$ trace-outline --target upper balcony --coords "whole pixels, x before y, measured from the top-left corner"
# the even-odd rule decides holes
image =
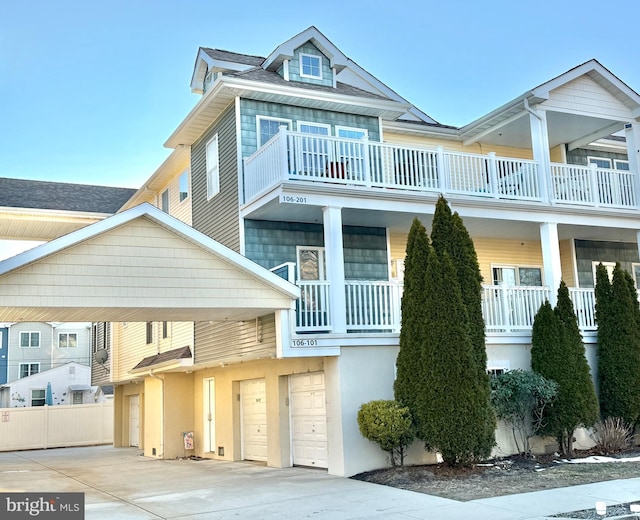
[[[292,132],[283,127],[277,135],[244,161],[244,202],[251,202],[278,185],[290,181],[301,181],[332,186],[358,186],[373,190],[392,189],[421,193],[463,195],[481,199],[526,201],[542,205],[576,205],[592,208],[623,209],[638,209],[637,172],[567,164],[551,163],[548,169],[536,161],[516,158],[500,157],[493,153],[477,154],[446,151],[441,148],[431,149],[387,144],[360,139],[351,139]]]

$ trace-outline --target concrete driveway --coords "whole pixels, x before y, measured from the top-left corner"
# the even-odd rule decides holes
[[[322,470],[301,468],[272,469],[259,464],[202,460],[158,460],[141,457],[135,448],[115,448],[108,446],[0,453],[0,490],[15,492],[85,492],[86,519],[247,519],[356,519],[360,518],[409,519],[448,519],[457,518],[532,519],[560,512],[593,507],[596,499],[620,503],[640,499],[640,478],[468,502],[464,503],[432,496],[331,476]]]

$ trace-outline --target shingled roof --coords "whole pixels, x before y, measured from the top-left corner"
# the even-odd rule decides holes
[[[218,60],[254,66],[259,66],[264,62],[265,58],[263,57],[248,55],[219,49],[203,48],[201,49],[211,57]]]
[[[120,208],[136,191],[135,189],[42,181],[37,181],[20,179],[0,178],[0,207],[24,208],[111,214],[116,213]]]
[[[192,357],[191,351],[189,345],[162,353],[146,357],[135,366],[132,370],[138,370],[144,368],[149,368],[164,363],[174,361],[178,361],[182,359],[187,359]]]

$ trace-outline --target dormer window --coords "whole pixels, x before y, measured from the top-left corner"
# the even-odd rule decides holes
[[[322,78],[322,60],[320,56],[300,53],[300,76],[302,77],[321,80]]]

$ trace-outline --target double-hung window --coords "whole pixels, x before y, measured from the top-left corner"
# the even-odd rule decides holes
[[[321,80],[322,78],[322,59],[320,56],[308,54],[300,53],[300,77]]]
[[[27,377],[39,373],[40,363],[19,363],[19,378]]]
[[[72,348],[77,347],[77,333],[58,333],[58,348]]]
[[[180,175],[179,180],[179,201],[182,202],[189,197],[189,185],[188,172],[185,171]]]
[[[206,144],[206,168],[207,190],[207,198],[208,200],[215,196],[220,190],[220,181],[219,177],[220,173],[219,157],[218,134],[215,134],[211,140]]]
[[[299,121],[297,124],[298,132],[308,135],[302,136],[302,158],[303,170],[309,175],[318,176],[323,175],[328,165],[330,157],[330,149],[328,140],[323,137],[330,135],[330,125],[304,122]]]
[[[493,285],[522,286],[542,286],[542,271],[540,267],[519,266],[494,266],[492,269]]]
[[[167,189],[162,192],[161,197],[161,210],[166,213],[169,213],[169,190]]]
[[[32,389],[31,392],[31,406],[44,406],[46,402],[46,389]]]
[[[257,116],[256,120],[257,130],[257,137],[258,141],[257,144],[258,148],[264,145],[279,132],[280,126],[286,126],[290,131],[292,122],[291,120],[280,118]]]
[[[20,332],[20,348],[36,348],[40,347],[40,332]]]
[[[153,322],[146,322],[146,343],[149,344],[153,343]]]

